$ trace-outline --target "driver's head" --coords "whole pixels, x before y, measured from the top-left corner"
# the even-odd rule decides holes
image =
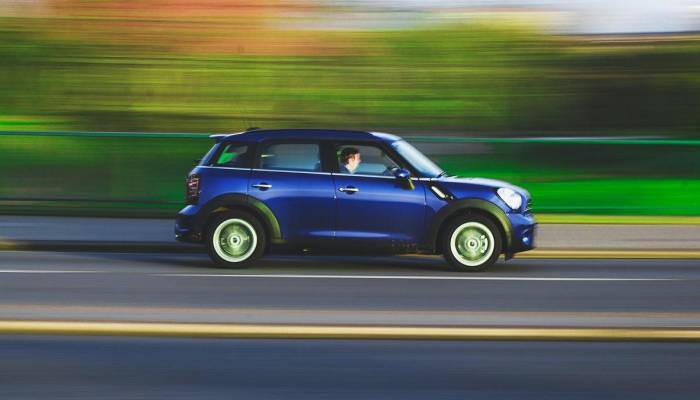
[[[346,147],[341,151],[340,158],[341,162],[350,172],[354,172],[359,165],[361,161],[361,157],[360,153],[358,149],[353,147]]]

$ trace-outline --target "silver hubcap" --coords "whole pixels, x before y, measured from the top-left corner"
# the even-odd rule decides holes
[[[257,237],[254,227],[244,220],[235,218],[226,220],[219,224],[214,233],[212,239],[215,251],[223,259],[230,262],[240,262],[250,257],[255,250],[257,243]]]
[[[483,224],[476,222],[468,222],[459,226],[453,233],[450,240],[451,251],[455,258],[461,263],[468,266],[478,266],[484,263],[493,255],[494,247],[494,238],[492,232]]]

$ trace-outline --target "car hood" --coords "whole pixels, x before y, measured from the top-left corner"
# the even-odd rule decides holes
[[[471,177],[473,178],[465,177],[459,177],[454,176],[450,177],[433,178],[433,181],[443,183],[450,189],[458,189],[460,186],[465,188],[473,188],[477,187],[482,188],[492,188],[495,190],[502,187],[509,188],[520,194],[526,199],[530,198],[529,192],[523,188],[517,186],[504,181],[493,179],[481,178]]]

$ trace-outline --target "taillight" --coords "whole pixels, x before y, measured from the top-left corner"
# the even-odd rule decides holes
[[[187,204],[196,204],[199,198],[200,188],[200,184],[201,180],[199,174],[192,174],[187,177],[186,184],[186,200]]]

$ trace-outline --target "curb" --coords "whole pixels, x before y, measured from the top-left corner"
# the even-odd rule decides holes
[[[44,321],[0,321],[0,334],[105,336],[159,337],[220,338],[281,339],[377,340],[446,340],[469,341],[477,340],[512,341],[575,341],[700,342],[700,328],[542,328],[484,327],[347,326],[333,325],[295,325],[167,323],[107,322]]]
[[[174,242],[153,242],[149,243],[137,242],[82,241],[20,241],[0,240],[0,251],[55,251],[78,252],[82,251],[93,252],[157,253],[203,253],[207,251],[204,246]],[[694,250],[641,250],[619,249],[606,250],[586,249],[536,249],[514,255],[516,259],[696,259],[700,259],[700,251]],[[410,253],[404,256],[415,256]]]

